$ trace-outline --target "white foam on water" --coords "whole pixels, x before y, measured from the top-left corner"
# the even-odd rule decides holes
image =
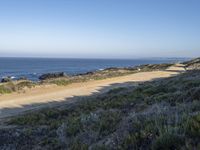
[[[14,76],[9,77],[12,79],[13,79],[17,78]]]

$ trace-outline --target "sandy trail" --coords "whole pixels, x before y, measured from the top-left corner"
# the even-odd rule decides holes
[[[25,93],[15,93],[3,95],[0,96],[0,119],[5,117],[17,115],[26,111],[31,110],[37,109],[45,107],[50,107],[60,105],[62,105],[71,99],[77,96],[87,96],[108,91],[109,89],[117,87],[122,87],[126,86],[132,82],[131,86],[135,82],[140,82],[153,80],[153,79],[169,77],[175,75],[176,75],[181,72],[179,71],[184,71],[184,69],[181,65],[177,65],[166,69],[168,70],[164,71],[142,72],[124,76],[112,78],[101,80],[96,80],[80,83],[74,83],[67,86],[62,87],[54,85],[44,86],[37,87],[26,91]]]

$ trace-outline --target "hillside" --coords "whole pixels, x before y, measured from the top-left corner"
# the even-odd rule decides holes
[[[200,69],[200,58],[197,58],[193,59],[189,61],[183,63],[187,69],[188,68],[190,70],[196,69]]]
[[[80,99],[84,96],[89,96],[89,95],[93,96],[97,94],[101,94],[111,89],[119,87],[125,87],[130,86],[137,85],[137,82],[143,82],[157,79],[164,78],[176,75],[185,70],[181,65],[177,65],[168,68],[167,70],[159,71],[137,72],[130,74],[117,77],[110,77],[105,79],[97,80],[93,80],[93,79],[82,82],[72,83],[66,85],[60,86],[53,84],[43,84],[28,88],[22,92],[15,92],[7,94],[0,95],[0,108],[1,112],[0,115],[0,119],[9,116],[15,116],[28,110],[39,109],[46,107],[50,107],[48,106],[54,107],[58,105],[62,105],[75,100]],[[20,84],[16,84],[15,87],[19,87]],[[51,79],[52,81],[55,79]]]
[[[0,132],[0,149],[12,148],[23,149],[96,149],[139,149],[146,150],[151,149],[155,150],[166,149],[200,149],[200,70],[188,71],[175,77],[142,83],[138,87],[117,88],[96,97],[86,97],[83,101],[79,101],[69,105],[52,109],[46,109],[36,112],[13,118],[3,123]]]

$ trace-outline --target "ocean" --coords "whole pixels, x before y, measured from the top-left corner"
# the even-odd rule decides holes
[[[94,71],[111,67],[128,67],[145,64],[151,64],[168,63],[181,62],[189,59],[185,58],[159,58],[137,59],[85,59],[53,58],[7,58],[3,57],[5,58],[0,58],[0,79],[9,76],[13,79],[18,79],[21,77],[25,77],[31,80],[36,81],[37,81],[39,76],[46,73],[61,72],[65,72],[66,74],[73,75],[81,73],[85,73],[90,71]]]

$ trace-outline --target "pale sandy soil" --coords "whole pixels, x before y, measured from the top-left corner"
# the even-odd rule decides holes
[[[177,64],[176,66],[168,68],[166,71],[161,71],[145,72],[137,73],[125,76],[118,77],[101,80],[97,80],[80,83],[74,83],[67,86],[62,86],[64,87],[54,85],[42,86],[27,90],[23,93],[15,93],[3,95],[0,96],[0,119],[5,117],[17,115],[25,112],[29,110],[33,110],[45,107],[51,107],[65,104],[66,102],[70,102],[80,96],[87,96],[105,92],[112,88],[128,86],[129,85],[134,85],[134,82],[140,82],[149,81],[155,79],[169,77],[177,74],[184,70],[182,65]]]

